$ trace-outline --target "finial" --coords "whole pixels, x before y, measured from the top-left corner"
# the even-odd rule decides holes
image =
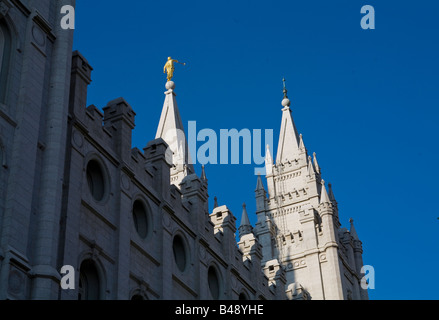
[[[303,150],[301,151],[306,151],[306,150],[303,139],[303,135],[301,134],[300,134],[299,139],[299,149]]]
[[[321,171],[317,161],[316,154],[315,152],[313,153],[314,165],[316,169],[317,173],[321,174]]]
[[[257,179],[257,183],[256,190],[254,191],[259,191],[264,190],[264,189],[261,176],[259,173]]]
[[[217,208],[218,206],[218,201],[216,200],[218,200],[216,196],[214,198],[214,208]]]
[[[322,179],[321,181],[322,187],[321,191],[320,204],[325,203],[331,203],[328,195],[327,192],[325,185],[325,181]]]
[[[205,166],[203,165],[202,164],[202,169],[201,178],[203,181],[207,181],[205,170]]]
[[[290,105],[290,100],[288,99],[286,85],[286,81],[284,77],[283,80],[283,90],[284,96],[282,102],[282,106],[285,107],[289,107]]]
[[[244,210],[246,207],[246,203],[244,202],[242,206]]]
[[[351,227],[350,225],[350,229],[349,231],[353,238],[355,240],[359,241],[359,238],[353,223],[354,221],[351,217],[349,220]]]
[[[240,226],[239,225],[238,231],[239,229],[239,235],[241,239],[242,237],[243,236],[249,234],[252,232],[252,227],[249,220],[248,215],[246,208],[246,204],[244,202],[243,207],[243,209]]]

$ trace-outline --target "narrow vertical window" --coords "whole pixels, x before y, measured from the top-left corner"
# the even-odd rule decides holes
[[[220,296],[220,282],[216,269],[212,266],[210,266],[208,270],[208,284],[211,295],[214,300],[218,300]]]
[[[86,260],[81,263],[80,269],[80,275],[78,293],[78,300],[100,300],[100,287],[101,285],[97,268],[92,260]]]
[[[3,21],[0,21],[0,103],[4,103],[6,99],[6,88],[9,65],[10,56],[11,40],[9,32],[5,25]]]

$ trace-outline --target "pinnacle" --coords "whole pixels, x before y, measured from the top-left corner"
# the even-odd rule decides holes
[[[244,236],[242,235],[250,234],[252,230],[252,226],[251,226],[246,208],[246,204],[244,202],[243,205],[243,210],[242,214],[241,221],[239,228],[240,237]]]
[[[359,238],[353,223],[355,221],[351,218],[349,219],[350,225],[350,233],[354,240],[359,240]]]
[[[321,180],[322,188],[321,193],[320,204],[325,203],[331,203],[329,199],[329,197],[325,186],[325,182],[323,179]]]

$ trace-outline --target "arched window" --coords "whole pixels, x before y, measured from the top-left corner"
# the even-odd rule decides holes
[[[242,293],[240,294],[238,299],[241,300],[249,300],[247,296],[244,292],[240,292]]]
[[[142,239],[146,238],[148,234],[149,224],[147,212],[145,206],[140,200],[136,200],[133,205],[132,214],[134,225],[136,230],[138,234]]]
[[[11,39],[9,31],[6,26],[4,22],[0,20],[0,103],[4,103],[6,98],[6,88],[10,57],[11,45]]]
[[[183,240],[181,236],[177,235],[174,237],[173,244],[173,249],[174,259],[176,264],[178,268],[181,272],[184,272],[186,268],[186,257],[187,253],[186,252],[186,248]]]
[[[210,266],[208,270],[208,284],[211,295],[214,300],[218,300],[220,297],[220,280],[216,268],[212,266]]]
[[[106,191],[106,183],[103,169],[99,162],[93,159],[88,162],[86,170],[88,187],[93,197],[96,201],[100,201],[104,198]]]
[[[80,270],[79,287],[78,300],[100,300],[100,290],[101,282],[100,284],[99,274],[95,264],[92,260],[86,260],[81,263]]]

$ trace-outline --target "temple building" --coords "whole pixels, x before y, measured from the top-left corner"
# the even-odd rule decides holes
[[[368,299],[367,290],[361,288],[362,246],[352,221],[349,230],[341,227],[336,200],[330,184],[325,184],[316,154],[309,156],[302,135],[298,134],[292,115],[291,104],[284,87],[279,144],[275,157],[268,148],[266,154],[266,190],[261,176],[249,178],[249,188],[255,188],[256,212],[247,212],[246,206],[237,209],[242,216],[238,227],[231,207],[215,205],[209,213],[208,176],[204,169],[198,175],[191,162],[175,92],[178,88],[172,80],[167,81],[162,114],[157,125],[157,134],[140,149],[132,146],[132,131],[135,126],[135,110],[123,97],[110,101],[104,106],[86,105],[88,86],[91,82],[93,69],[81,52],[73,51],[73,30],[63,30],[60,24],[62,6],[75,4],[75,0],[0,0],[0,299],[51,299],[82,300],[104,299],[266,299],[270,300],[345,299]],[[74,289],[62,289],[62,266],[72,266],[74,270]],[[256,223],[250,224],[252,214]]]

